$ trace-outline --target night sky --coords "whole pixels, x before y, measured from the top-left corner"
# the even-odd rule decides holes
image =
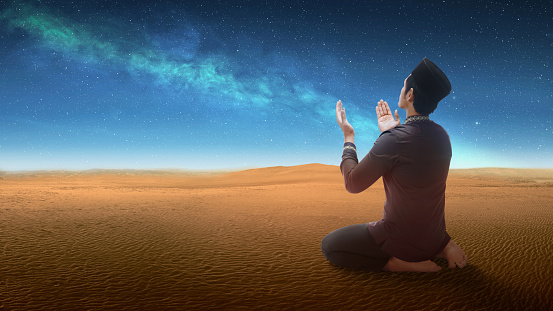
[[[341,99],[356,133],[355,139],[360,159],[368,152],[380,134],[374,108],[380,99],[386,100],[404,123],[405,111],[397,107],[400,90],[411,71],[425,56],[437,64],[449,77],[453,90],[429,117],[449,132],[453,150],[451,168],[488,167],[553,167],[553,4],[549,1],[268,1],[89,1],[9,1],[0,3],[0,171],[34,170],[135,169],[233,169],[314,163],[340,165],[344,137],[336,121],[335,104]]]

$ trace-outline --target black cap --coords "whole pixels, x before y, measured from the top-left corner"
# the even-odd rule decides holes
[[[449,80],[440,68],[431,61],[425,57],[411,73],[417,85],[430,101],[437,103],[451,92],[451,85]]]

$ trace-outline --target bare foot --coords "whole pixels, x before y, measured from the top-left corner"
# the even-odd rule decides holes
[[[439,257],[444,258],[448,260],[448,264],[449,268],[453,268],[457,267],[462,268],[466,266],[468,259],[463,250],[451,239],[448,245],[436,256]]]
[[[382,269],[386,271],[397,272],[439,272],[442,268],[432,261],[428,260],[419,262],[407,262],[394,257],[391,257],[386,266]]]

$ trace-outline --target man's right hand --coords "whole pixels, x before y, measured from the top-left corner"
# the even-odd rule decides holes
[[[386,101],[380,100],[376,108],[376,112],[378,120],[378,125],[381,132],[388,130],[397,126],[400,124],[399,114],[395,109],[395,116],[397,120],[392,116],[391,111]]]
[[[342,105],[341,100],[337,101],[336,110],[337,121],[340,127],[344,134],[345,142],[354,142],[355,131],[351,125],[347,120],[345,110]]]

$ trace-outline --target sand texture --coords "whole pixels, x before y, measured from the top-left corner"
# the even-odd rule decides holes
[[[221,309],[356,310],[552,310],[553,303],[553,170],[494,169],[450,170],[446,196],[446,222],[448,232],[470,257],[467,268],[450,270],[444,260],[436,260],[445,270],[434,274],[408,273],[376,273],[339,268],[326,261],[321,252],[320,241],[326,234],[341,227],[381,219],[385,196],[381,180],[361,194],[346,193],[338,166],[312,164],[303,166],[266,168],[219,174],[188,174],[179,172],[102,171],[73,173],[51,172],[0,174],[0,310],[95,310],[106,309],[129,310],[217,310]]]

